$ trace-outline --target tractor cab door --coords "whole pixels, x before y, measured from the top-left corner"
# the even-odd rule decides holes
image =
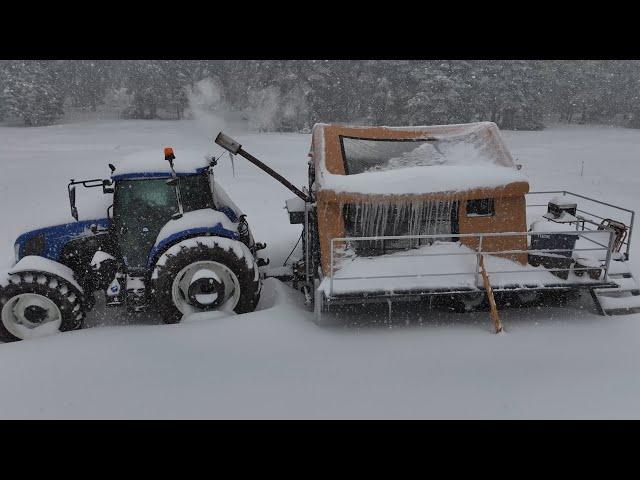
[[[129,269],[145,269],[148,255],[161,229],[178,210],[175,188],[166,184],[167,178],[151,179],[123,180],[117,182],[114,198],[114,224],[115,232],[123,259]]]
[[[148,256],[162,228],[178,210],[176,191],[174,186],[167,185],[168,178],[133,179],[116,181],[114,200],[114,226],[123,259],[129,269],[146,269]],[[209,188],[206,174],[178,176],[178,183],[181,195],[183,209],[185,213],[206,208],[214,208],[213,198]]]

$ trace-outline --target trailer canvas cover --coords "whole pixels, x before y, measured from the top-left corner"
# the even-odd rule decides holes
[[[322,266],[325,275],[330,275],[330,239],[348,236],[370,236],[432,234],[453,233],[454,216],[456,233],[499,232],[526,232],[526,213],[524,196],[529,190],[529,184],[517,167],[507,149],[495,124],[489,121],[469,124],[412,127],[364,127],[318,124],[313,129],[311,154],[316,175],[313,187],[317,198]],[[526,249],[526,239],[522,237],[491,238],[484,247],[489,251]],[[473,199],[491,206],[491,211],[480,215],[469,209],[467,203]],[[398,231],[398,215],[408,219],[408,229]],[[522,264],[526,264],[526,255],[516,254],[511,257]],[[460,240],[470,248],[475,248],[475,238]],[[345,221],[345,206],[350,217]],[[448,218],[452,219],[448,225],[444,221]]]
[[[526,182],[525,177],[519,172],[501,137],[495,124],[489,121],[469,124],[416,127],[355,127],[321,124],[314,126],[312,151],[317,170],[317,189],[368,194],[400,195],[460,191],[478,188],[494,188],[517,182]]]

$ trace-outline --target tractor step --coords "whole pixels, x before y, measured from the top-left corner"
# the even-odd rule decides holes
[[[631,275],[631,272],[626,261],[611,261],[609,269],[609,275]]]
[[[613,282],[618,285],[618,288],[612,289],[598,289],[596,290],[598,294],[618,293],[640,291],[640,287],[635,279],[631,276],[625,276],[618,278],[610,278]]]
[[[632,274],[630,273],[610,273],[609,276],[610,279],[614,279],[627,278],[632,278]]]
[[[607,315],[631,313],[636,313],[640,312],[640,295],[631,295],[633,296],[621,297],[609,297],[599,296],[600,304]]]
[[[615,288],[608,288],[592,289],[591,294],[598,311],[603,315],[624,315],[636,313],[640,313],[640,286],[629,270],[626,262],[620,261],[612,261],[609,278],[619,287]]]

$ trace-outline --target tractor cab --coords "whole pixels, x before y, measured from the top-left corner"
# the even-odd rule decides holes
[[[107,288],[107,305],[119,305],[125,301],[125,290],[128,304],[138,310],[146,307],[148,298],[145,285],[149,282],[153,267],[162,253],[173,244],[194,235],[220,236],[244,243],[253,254],[263,245],[255,243],[243,213],[214,180],[213,169],[217,162],[214,157],[202,155],[194,151],[181,151],[179,161],[174,162],[176,157],[171,146],[164,149],[164,157],[157,151],[143,151],[126,156],[116,165],[110,165],[112,172],[111,179],[102,181],[104,193],[113,193],[112,213],[109,219],[109,232],[111,251],[106,251],[114,260],[106,263],[112,267],[96,276],[101,279],[100,288]],[[71,194],[73,215],[77,217],[77,209],[73,201],[75,195]]]
[[[148,268],[156,245],[165,238],[159,238],[163,230],[169,230],[187,222],[192,229],[203,226],[193,224],[191,212],[208,212],[215,225],[220,224],[230,237],[239,239],[243,235],[243,241],[250,247],[255,246],[243,213],[232,201],[220,185],[214,180],[213,169],[217,162],[215,158],[196,151],[181,151],[179,161],[174,162],[175,156],[171,147],[166,147],[163,156],[157,150],[138,152],[126,156],[114,166],[110,164],[111,178],[107,180],[98,179],[76,181],[72,179],[68,186],[72,215],[78,222],[78,210],[75,203],[75,189],[77,184],[88,188],[102,186],[104,193],[113,194],[113,202],[108,219],[108,228],[93,233],[104,233],[108,230],[113,238],[112,244],[117,245],[117,256],[122,260],[128,271],[141,272]]]
[[[186,213],[204,209],[216,209],[214,181],[211,169],[203,157],[194,152],[183,152],[186,161],[182,162],[182,154],[180,165],[177,170],[171,169],[169,164],[163,161],[156,151],[138,153],[125,157],[112,173],[111,179],[114,191],[113,206],[113,233],[117,238],[122,258],[128,269],[138,270],[146,268],[149,254],[161,230],[168,222],[179,219]],[[230,221],[236,221],[238,217],[232,209],[225,209]]]

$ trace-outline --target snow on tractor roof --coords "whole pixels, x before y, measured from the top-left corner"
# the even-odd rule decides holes
[[[468,124],[406,127],[363,127],[343,125],[315,124],[313,131],[312,149],[317,175],[317,189],[353,193],[398,195],[420,193],[463,191],[481,188],[496,188],[516,182],[526,182],[526,178],[519,172],[494,123],[488,121]]]
[[[149,150],[137,152],[124,156],[120,161],[115,164],[116,168],[112,175],[112,179],[116,180],[140,178],[169,177],[171,173],[169,162],[165,159],[162,147],[154,150]],[[192,175],[202,173],[208,165],[207,155],[201,151],[195,150],[175,149],[174,169],[178,175]]]

